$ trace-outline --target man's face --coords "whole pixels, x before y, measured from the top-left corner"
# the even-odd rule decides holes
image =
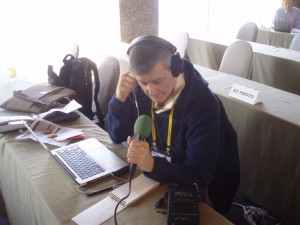
[[[292,0],[283,0],[283,5],[286,11],[290,11],[294,5],[294,1]]]
[[[166,69],[160,61],[153,69],[151,72],[142,75],[134,74],[137,81],[145,93],[147,95],[155,102],[156,102],[161,105],[163,104],[169,99],[173,92],[176,83],[176,79],[173,76],[170,70]]]

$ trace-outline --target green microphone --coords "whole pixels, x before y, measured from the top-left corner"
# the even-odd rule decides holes
[[[134,125],[134,129],[135,139],[140,140],[144,140],[150,135],[152,128],[152,121],[150,117],[146,115],[142,115],[138,117]]]
[[[145,115],[142,115],[138,117],[134,125],[134,139],[139,140],[145,141],[146,138],[150,135],[152,128],[152,120],[149,116]],[[130,169],[130,176],[132,177],[136,169],[136,164],[131,164]]]

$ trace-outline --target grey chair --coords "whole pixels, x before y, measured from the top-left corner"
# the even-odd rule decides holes
[[[258,27],[255,23],[251,22],[248,22],[244,24],[238,31],[236,38],[242,40],[247,41],[256,42],[257,35],[258,31]]]
[[[100,89],[98,97],[99,102],[101,111],[104,117],[104,121],[105,123],[105,119],[108,112],[108,104],[112,97],[115,93],[120,74],[120,67],[119,62],[116,58],[112,57],[107,57],[98,68],[98,71],[100,83]]]
[[[219,69],[220,72],[236,75],[247,79],[251,79],[252,77],[252,62],[253,52],[252,47],[247,41],[239,40],[233,43],[229,46],[228,46],[223,55]]]
[[[297,33],[293,38],[291,43],[289,49],[293,50],[300,51],[300,33]]]

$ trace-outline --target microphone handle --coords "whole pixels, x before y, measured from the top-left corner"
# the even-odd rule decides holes
[[[130,180],[132,178],[136,170],[136,164],[131,164],[130,167],[130,174],[129,172],[130,176]]]
[[[135,134],[134,137],[135,140],[138,140],[145,141],[146,138],[142,135],[138,134]]]
[[[130,167],[130,176],[131,178],[134,174],[136,170],[136,164],[131,164]],[[135,134],[134,137],[135,138],[133,139],[140,140],[144,141],[145,139],[145,137],[144,136],[139,134]]]

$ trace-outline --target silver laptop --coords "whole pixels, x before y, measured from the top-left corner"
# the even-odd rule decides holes
[[[292,28],[292,22],[288,21],[275,20],[274,23],[274,29],[275,31],[286,32],[291,32]]]
[[[82,186],[108,175],[113,172],[115,172],[129,165],[114,153],[106,148],[104,145],[94,138],[90,138],[85,140],[56,149],[49,152],[57,159],[57,160],[69,173],[75,179],[76,183]]]

